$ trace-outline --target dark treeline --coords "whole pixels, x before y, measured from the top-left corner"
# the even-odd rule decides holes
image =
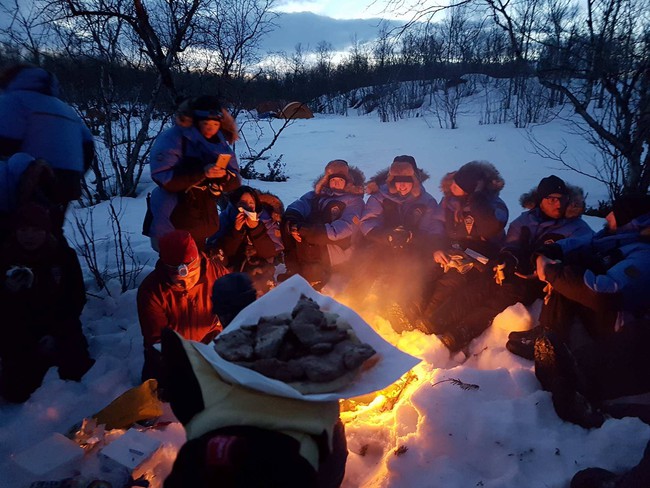
[[[172,0],[159,4],[151,11],[141,2],[115,4],[107,0],[34,0],[31,12],[21,11],[16,5],[0,7],[13,21],[8,29],[0,30],[0,65],[14,60],[29,61],[48,67],[60,77],[66,99],[105,118],[94,121],[108,148],[115,177],[114,188],[96,188],[98,199],[112,194],[133,195],[158,125],[150,122],[169,115],[179,98],[207,92],[220,95],[236,114],[266,101],[297,100],[308,103],[314,111],[347,114],[348,108],[375,111],[383,122],[420,114],[414,109],[433,106],[441,128],[456,128],[460,102],[471,94],[499,92],[495,106],[486,105],[482,123],[513,123],[517,128],[547,120],[544,110],[567,105],[576,115],[576,129],[602,153],[602,161],[591,161],[588,171],[541,147],[551,157],[606,184],[611,195],[645,192],[650,185],[650,28],[645,0],[524,0],[504,3],[497,0],[460,1],[449,7],[438,7],[424,1],[416,19],[399,32],[380,29],[376,42],[370,46],[354,42],[346,53],[337,53],[324,41],[309,52],[298,43],[293,53],[262,59],[263,36],[274,28],[273,0]],[[400,6],[398,0],[389,0],[388,8]],[[98,169],[97,185],[105,181]]]

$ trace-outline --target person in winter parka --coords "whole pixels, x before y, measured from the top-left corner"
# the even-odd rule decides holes
[[[199,250],[204,250],[207,238],[219,230],[217,200],[223,193],[232,191],[241,185],[237,160],[230,145],[238,139],[237,127],[234,120],[215,96],[202,96],[183,102],[179,107],[175,126],[164,131],[157,138],[152,148],[150,160],[151,176],[158,186],[151,193],[149,208],[143,227],[143,233],[151,238],[153,249],[158,250],[157,241],[165,234],[175,229],[187,230],[193,237]]]
[[[281,239],[280,224],[284,209],[282,202],[275,195],[261,192],[248,186],[241,186],[228,195],[229,202],[225,210],[220,213],[220,230],[208,239],[208,248],[216,250],[225,260],[226,265],[232,272],[248,272],[252,279],[259,294],[263,294],[274,286],[275,261],[280,255],[284,247]]]
[[[437,207],[437,201],[421,185],[429,176],[418,167],[414,158],[408,155],[395,156],[389,169],[379,173],[367,184],[367,191],[370,195],[365,207],[360,226],[366,241],[384,249],[402,249],[407,246],[412,250],[424,250],[434,230],[434,213]]]
[[[348,293],[362,300],[377,296],[380,303],[386,306],[385,311],[396,331],[406,327],[401,318],[402,314],[409,316],[407,323],[414,318],[411,311],[415,307],[418,311],[422,296],[422,286],[427,270],[430,241],[434,230],[434,218],[438,203],[421,185],[428,177],[427,173],[416,165],[415,157],[408,155],[395,156],[389,168],[377,174],[366,184],[369,196],[360,224],[365,244],[355,261],[356,276],[351,282]],[[393,310],[401,310],[394,318]]]
[[[137,299],[138,316],[143,339],[145,359],[142,374],[143,381],[150,378],[160,379],[160,354],[153,346],[160,342],[161,332],[164,328],[170,328],[188,339],[209,343],[222,329],[217,316],[212,311],[211,299],[212,287],[215,281],[229,272],[218,259],[209,258],[199,251],[189,232],[181,230],[176,230],[164,235],[160,240],[160,257],[154,270],[146,277],[138,288]]]
[[[489,259],[496,257],[505,237],[504,229],[508,220],[508,208],[499,195],[505,183],[495,166],[485,161],[472,161],[462,166],[457,171],[449,173],[442,178],[441,186],[444,196],[436,213],[435,231],[431,244],[434,262],[438,264],[429,277],[425,300],[423,320],[419,327],[429,333],[438,333],[446,332],[437,327],[442,324],[434,320],[439,307],[470,282],[481,279],[485,280],[492,277],[485,265]]]
[[[1,328],[0,355],[2,366],[0,373],[0,396],[11,402],[24,402],[40,385],[48,369],[53,366],[58,367],[59,376],[63,379],[79,381],[95,362],[88,354],[88,345],[82,330],[80,316],[86,300],[82,272],[76,253],[60,238],[55,237],[52,231],[53,225],[47,209],[35,203],[29,203],[17,209],[14,215],[13,231],[0,253],[0,305],[3,315]]]
[[[437,329],[445,331],[440,340],[453,351],[461,349],[490,325],[495,316],[509,306],[519,302],[529,306],[535,299],[543,297],[543,287],[532,275],[532,257],[535,249],[564,238],[593,235],[593,230],[580,218],[585,206],[583,191],[579,188],[567,185],[557,176],[552,175],[541,180],[537,187],[521,196],[520,201],[525,208],[529,208],[510,224],[504,245],[496,258],[493,276],[488,269],[475,280],[468,283],[440,308],[433,319],[438,322]]]
[[[271,487],[294,488],[338,488],[344,478],[347,455],[347,446],[344,427],[340,419],[340,410],[338,401],[313,402],[271,395],[228,382],[217,373],[191,343],[167,328],[162,337],[162,354],[168,395],[173,412],[186,429],[187,442],[180,449],[170,474],[164,481],[164,488],[183,488],[189,486],[196,488],[266,488]],[[214,307],[226,328],[237,313],[256,298],[251,281],[246,274],[234,273],[218,279],[214,285]]]
[[[345,160],[332,160],[326,165],[324,174],[319,177],[314,185],[314,190],[307,193],[289,205],[285,211],[282,228],[283,241],[285,248],[284,255],[287,272],[278,278],[282,280],[294,274],[300,274],[318,290],[325,285],[334,269],[340,269],[350,260],[358,234],[358,223],[364,208],[363,195],[364,174],[358,168],[349,165]]]
[[[535,250],[537,278],[548,285],[549,294],[540,316],[540,328],[524,333],[511,335],[509,341],[520,341],[522,345],[529,344],[546,329],[555,331],[563,339],[568,340],[571,324],[575,317],[579,317],[591,336],[597,339],[606,338],[622,328],[627,320],[641,315],[649,309],[646,298],[650,280],[650,196],[621,196],[614,201],[612,210],[607,217],[607,228],[593,235],[564,239]],[[508,348],[521,356],[525,348]],[[532,352],[528,351],[525,357],[530,357]]]
[[[63,215],[70,201],[78,199],[81,195],[81,180],[94,158],[94,140],[90,131],[74,109],[59,98],[59,83],[55,75],[42,68],[25,64],[19,64],[7,68],[0,76],[0,89],[4,90],[0,98],[0,159],[6,159],[19,152],[26,153],[35,158],[47,161],[56,175],[56,184],[51,189],[61,210],[58,215],[52,215],[55,230],[63,226]]]

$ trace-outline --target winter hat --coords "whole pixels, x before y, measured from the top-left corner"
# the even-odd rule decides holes
[[[346,182],[346,184],[351,182],[349,171],[349,166],[347,161],[340,159],[330,161],[326,166],[324,174],[316,180],[314,187],[316,193],[320,193],[324,188],[328,187],[330,179],[336,177],[343,178]]]
[[[623,226],[640,216],[650,213],[650,195],[625,195],[616,198],[613,204],[612,210],[616,219],[617,228]]]
[[[204,120],[222,120],[223,116],[223,108],[218,98],[210,95],[205,95],[196,98],[191,101],[191,107],[193,116],[195,121]]]
[[[44,230],[47,232],[52,232],[52,222],[48,209],[36,203],[28,203],[16,209],[14,216],[13,222],[15,230],[16,229],[27,227],[32,227]]]
[[[190,233],[184,230],[175,230],[166,234],[160,238],[159,242],[160,258],[163,263],[170,266],[177,266],[190,263],[199,257],[199,252],[196,244]]]
[[[484,175],[483,170],[480,165],[470,162],[462,166],[453,176],[453,180],[465,193],[470,194],[476,191],[479,184],[483,179]]]
[[[407,155],[402,155],[395,157],[388,171],[386,182],[390,193],[398,193],[394,183],[401,182],[406,182],[413,183],[413,187],[410,193],[417,198],[421,193],[421,187],[419,177],[419,171],[414,157]]]
[[[549,195],[553,194],[568,195],[568,190],[564,181],[555,175],[551,175],[542,179],[538,185],[536,193],[537,193],[538,202],[545,198]]]
[[[349,178],[349,166],[346,160],[332,160],[326,165],[325,170],[325,176],[327,177],[328,181],[336,177],[344,179],[347,182]]]
[[[237,314],[256,299],[256,291],[250,277],[247,273],[238,272],[225,275],[215,281],[212,290],[212,299],[213,311],[219,318],[224,328],[228,325]]]
[[[411,156],[405,155],[395,157],[389,169],[389,178],[395,182],[402,181],[413,182],[417,177],[416,173],[417,171],[417,165],[415,159]]]

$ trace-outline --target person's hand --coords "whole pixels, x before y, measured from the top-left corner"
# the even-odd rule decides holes
[[[226,169],[220,168],[215,164],[209,164],[204,166],[204,173],[207,178],[221,178],[225,177],[227,173]]]
[[[438,250],[433,252],[433,258],[436,263],[444,267],[444,266],[448,265],[450,260],[448,254],[441,250]]]
[[[545,267],[550,264],[554,264],[558,262],[547,257],[542,255],[538,255],[536,262],[536,273],[539,280],[542,281],[547,282],[545,271]]]
[[[300,235],[298,227],[296,225],[292,225],[291,228],[290,233],[293,238],[298,242],[302,242],[302,238]]]
[[[246,216],[243,212],[239,212],[241,213],[238,213],[235,219],[234,226],[236,231],[241,231],[243,227],[246,223]]]

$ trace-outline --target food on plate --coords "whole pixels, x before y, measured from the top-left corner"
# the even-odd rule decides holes
[[[361,342],[356,336],[350,325],[336,314],[323,312],[315,301],[302,295],[291,313],[259,318],[258,324],[244,325],[239,329],[224,332],[215,339],[215,350],[223,359],[259,372],[265,376],[285,382],[304,394],[334,392],[350,384],[362,368],[370,364],[369,358],[376,358],[376,351],[368,344]]]

